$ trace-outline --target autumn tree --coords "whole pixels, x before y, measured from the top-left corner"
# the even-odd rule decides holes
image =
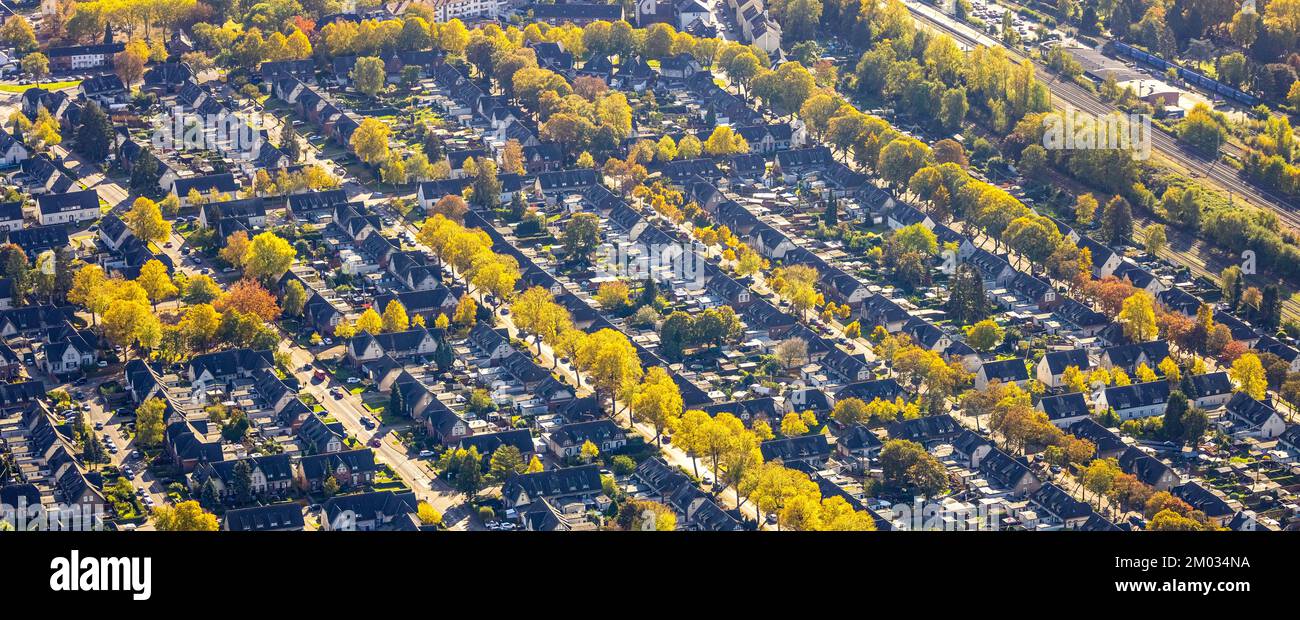
[[[136,280],[145,290],[151,303],[156,307],[157,303],[176,296],[178,292],[178,288],[173,282],[167,267],[157,259],[151,259],[142,266]]]
[[[138,237],[146,242],[160,243],[168,239],[171,234],[171,223],[165,219],[158,204],[146,197],[141,196],[134,201],[130,209],[123,218],[129,229]]]
[[[269,283],[273,281],[288,271],[296,255],[296,250],[285,240],[272,232],[268,231],[260,233],[252,239],[243,257],[244,275]]]
[[[1143,290],[1139,290],[1124,300],[1118,319],[1122,324],[1125,337],[1132,342],[1145,342],[1155,339],[1158,333],[1154,308],[1154,300],[1150,294]]]
[[[245,277],[233,285],[215,304],[215,308],[222,313],[234,311],[244,314],[254,315],[268,323],[275,321],[280,315],[281,311],[274,296],[258,282]]]
[[[410,324],[406,309],[402,303],[396,299],[392,299],[386,304],[382,317],[383,331],[388,332],[398,332],[405,331],[409,328]]]
[[[182,502],[174,506],[161,505],[154,508],[152,515],[155,528],[159,531],[218,531],[218,521],[216,516],[204,510],[197,501],[191,500]]]

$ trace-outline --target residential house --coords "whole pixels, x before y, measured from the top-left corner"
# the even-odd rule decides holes
[[[582,447],[588,442],[594,444],[603,455],[618,450],[627,444],[627,432],[610,419],[600,419],[595,421],[567,424],[560,426],[543,436],[551,452],[558,458],[580,457]]]
[[[75,224],[85,221],[99,218],[101,214],[99,196],[96,190],[92,189],[78,191],[41,195],[37,197],[38,221],[43,226],[50,226],[60,224]]]
[[[1080,349],[1072,349],[1063,351],[1052,351],[1045,354],[1035,366],[1035,378],[1046,386],[1053,388],[1063,387],[1062,377],[1067,367],[1073,367],[1085,373],[1090,369],[1091,365],[1087,351]]]
[[[1180,481],[1179,476],[1165,463],[1135,447],[1130,447],[1118,457],[1119,466],[1124,472],[1135,476],[1142,482],[1161,491],[1168,491]]]
[[[1099,414],[1111,409],[1122,420],[1127,420],[1155,416],[1164,414],[1170,393],[1169,383],[1165,379],[1143,383],[1135,383],[1124,386],[1113,386],[1104,388],[1095,400],[1094,407]]]
[[[1264,439],[1268,439],[1280,436],[1287,428],[1286,422],[1282,415],[1267,402],[1258,401],[1243,392],[1236,392],[1227,403],[1223,420],[1232,434],[1242,435]]]

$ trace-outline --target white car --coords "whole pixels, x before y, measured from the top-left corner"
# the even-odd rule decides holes
[[[429,450],[421,450],[418,455],[419,458],[428,458],[433,456],[435,454]]]
[[[361,379],[357,377],[348,377],[346,381],[346,383],[351,384],[356,384],[361,382]]]

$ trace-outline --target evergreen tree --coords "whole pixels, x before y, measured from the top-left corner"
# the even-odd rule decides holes
[[[394,415],[405,415],[405,407],[401,391],[397,386],[393,386],[391,391],[389,403],[386,410]]]
[[[838,224],[838,199],[833,198],[827,201],[823,216],[823,220],[827,226],[833,227]]]
[[[639,299],[637,305],[639,307],[653,304],[658,296],[658,288],[657,283],[653,277],[647,277],[644,281]]]
[[[1127,200],[1120,196],[1116,196],[1107,203],[1104,209],[1102,219],[1102,227],[1106,242],[1112,246],[1129,243],[1132,237],[1133,229],[1133,217],[1131,207]]]
[[[974,269],[966,265],[960,265],[949,284],[950,295],[945,305],[945,309],[956,324],[967,325],[980,321],[988,316],[987,300],[985,296],[982,278]]]
[[[252,469],[247,460],[242,459],[237,461],[233,469],[234,479],[232,482],[232,491],[237,501],[241,504],[249,502],[252,497]]]
[[[1267,329],[1276,329],[1279,325],[1282,314],[1282,302],[1279,290],[1277,284],[1270,284],[1265,286],[1262,293],[1262,300],[1260,310],[1260,323]]]
[[[97,163],[104,161],[108,157],[113,139],[113,131],[111,123],[107,116],[97,104],[92,101],[86,104],[79,118],[79,125],[76,131],[74,143],[77,152],[92,162]]]
[[[451,368],[454,361],[451,348],[447,343],[444,337],[440,333],[436,338],[436,349],[433,355],[433,359],[436,366],[440,372],[444,372]]]
[[[297,136],[290,122],[285,121],[282,127],[280,138],[280,144],[279,149],[289,158],[291,162],[297,162],[301,156],[301,147],[298,141]]]
[[[1188,398],[1180,391],[1175,391],[1170,394],[1165,413],[1162,429],[1166,437],[1173,441],[1182,441],[1185,431],[1183,423],[1183,418],[1189,409]]]
[[[161,176],[159,161],[150,151],[142,148],[131,168],[130,188],[133,192],[141,194],[151,194],[157,192],[159,188],[158,184]]]

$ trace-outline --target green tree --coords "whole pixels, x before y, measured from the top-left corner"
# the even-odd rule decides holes
[[[349,75],[356,89],[369,97],[374,97],[384,88],[386,79],[386,69],[382,59],[375,57],[362,57],[357,59]]]
[[[1127,200],[1117,194],[1106,205],[1102,215],[1102,229],[1106,243],[1112,245],[1122,245],[1131,241],[1133,230],[1133,218],[1131,206]]]
[[[147,447],[153,447],[161,444],[164,430],[164,416],[167,406],[166,402],[158,398],[154,397],[144,400],[136,410],[136,426],[137,430],[136,441],[141,445]]]
[[[95,102],[91,101],[83,107],[74,137],[73,145],[78,153],[93,162],[101,162],[106,159],[112,147],[114,136],[112,125],[107,116]]]
[[[305,289],[299,281],[295,279],[290,281],[286,284],[284,293],[281,300],[282,309],[285,315],[290,316],[298,316],[302,313],[306,299],[306,294]]]
[[[494,481],[502,482],[524,471],[526,465],[518,448],[512,445],[502,445],[494,451],[490,460],[490,476]]]
[[[600,220],[595,214],[582,212],[573,215],[561,235],[561,241],[564,247],[566,255],[572,261],[579,264],[586,264],[590,259],[592,253],[600,242]]]
[[[243,258],[245,275],[262,281],[268,284],[283,275],[290,267],[296,255],[296,250],[285,240],[272,232],[268,231],[260,233],[252,239]]]

